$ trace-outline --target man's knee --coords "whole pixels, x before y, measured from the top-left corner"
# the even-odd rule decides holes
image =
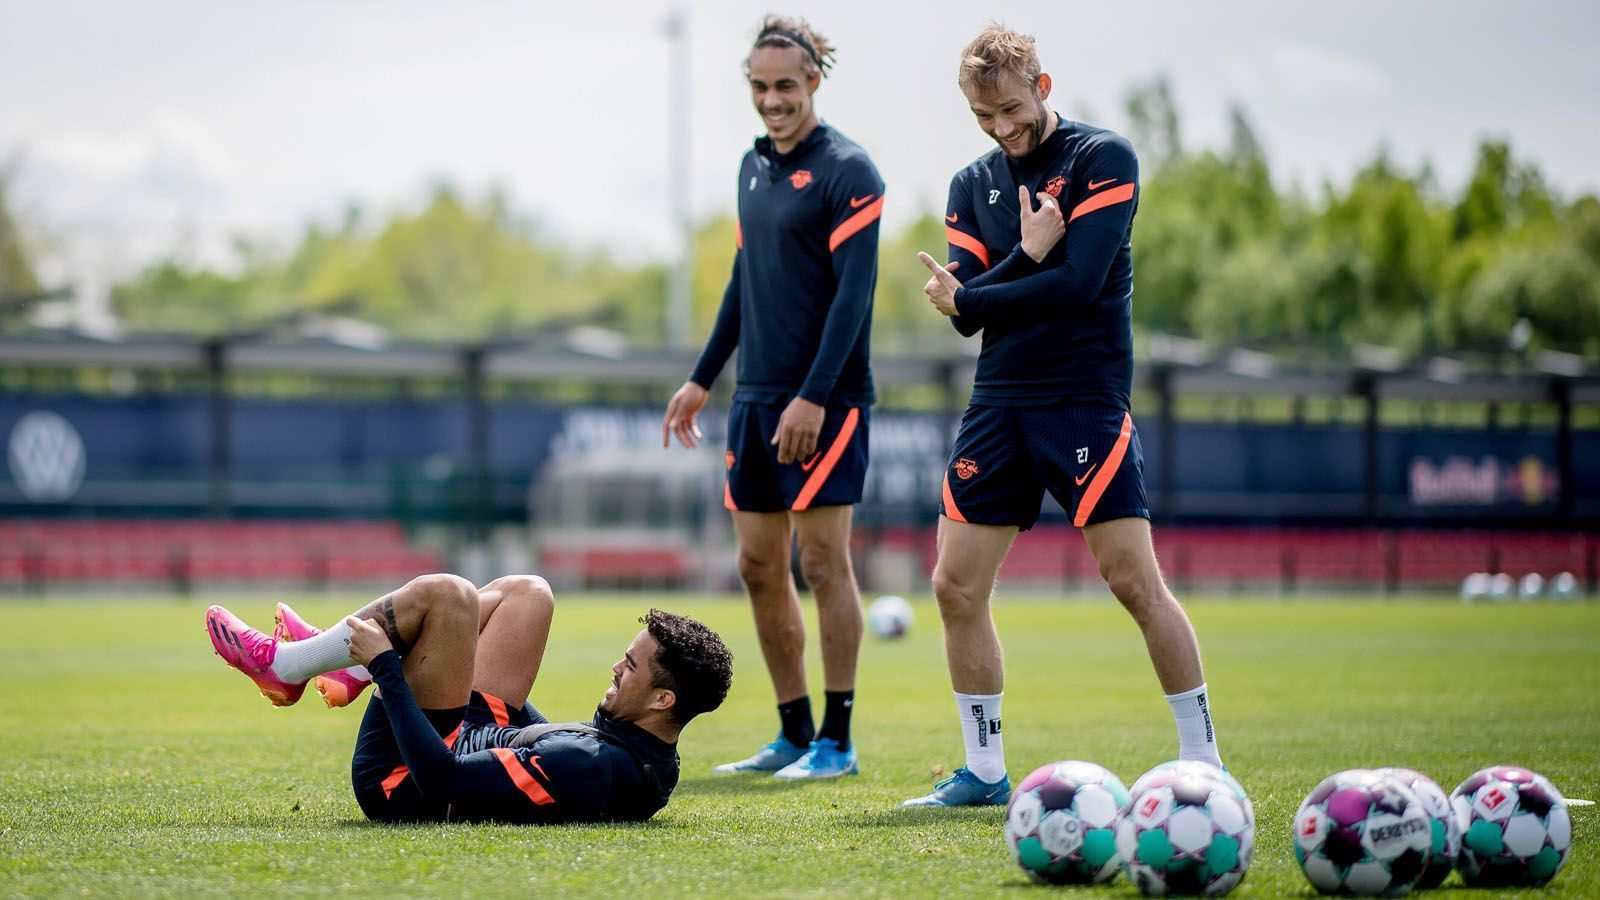
[[[936,566],[932,581],[932,586],[943,620],[955,621],[980,615],[987,607],[992,589],[992,584],[982,584],[980,579],[941,564]]]
[[[799,551],[800,570],[810,588],[814,591],[834,583],[842,582],[849,579],[852,573],[849,556],[845,548],[829,544],[801,544]]]
[[[552,615],[555,603],[555,597],[547,580],[540,576],[528,574],[501,576],[485,586],[484,591],[499,591],[502,603],[513,603],[547,615]]]
[[[788,578],[787,561],[784,554],[771,554],[741,547],[738,553],[738,572],[742,581],[753,596],[777,589],[786,584]]]
[[[1140,623],[1148,622],[1168,602],[1169,597],[1158,571],[1125,557],[1120,557],[1103,562],[1100,567],[1101,574],[1113,594],[1130,614]]]
[[[466,579],[450,573],[435,573],[414,578],[406,588],[425,598],[430,610],[452,609],[476,614],[478,595],[476,587]]]

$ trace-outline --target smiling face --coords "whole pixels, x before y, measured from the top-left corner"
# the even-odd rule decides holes
[[[1050,93],[1051,83],[1048,74],[1039,74],[1037,82],[1031,84],[1010,73],[1004,73],[991,86],[983,87],[969,81],[961,86],[981,129],[993,139],[1010,158],[1021,159],[1036,149],[1053,128],[1054,118],[1046,101]]]
[[[821,80],[820,72],[808,75],[806,63],[808,58],[804,50],[795,46],[762,46],[752,50],[747,63],[747,76],[753,104],[778,152],[787,153],[819,123],[813,105],[813,96]]]
[[[657,686],[653,660],[659,648],[658,642],[645,630],[641,630],[612,669],[613,679],[600,704],[600,709],[613,718],[622,721],[637,721],[653,711],[670,709],[676,698],[672,690]]]

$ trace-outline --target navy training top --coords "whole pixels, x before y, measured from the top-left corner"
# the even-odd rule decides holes
[[[1027,158],[1013,160],[996,147],[952,177],[946,218],[950,260],[961,262],[954,274],[964,285],[956,292],[954,325],[964,336],[984,331],[971,401],[972,405],[1023,406],[1075,403],[1129,408],[1132,373],[1131,295],[1132,291],[1131,231],[1138,198],[1138,163],[1130,142],[1114,132],[1059,118],[1057,127]],[[1055,197],[1066,221],[1066,235],[1037,265],[1021,248],[1018,186]]]
[[[606,737],[557,730],[543,736],[530,747],[509,747],[520,728],[500,728],[479,750],[458,755],[438,734],[416,702],[405,679],[399,655],[391,650],[377,656],[367,667],[380,688],[402,758],[424,799],[449,805],[451,819],[532,824],[591,821],[646,820],[664,806],[679,777],[679,761],[675,748],[632,723],[616,721],[598,710],[591,724]]]
[[[731,275],[712,331],[689,380],[709,389],[736,347],[740,349],[734,398],[744,402],[782,404],[797,395],[819,405],[867,406],[876,399],[869,362],[870,330],[884,184],[865,150],[823,122],[788,153],[777,153],[769,137],[759,137],[740,163],[737,250]]]

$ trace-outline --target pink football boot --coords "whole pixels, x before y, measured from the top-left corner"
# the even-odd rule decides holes
[[[278,643],[276,639],[248,626],[223,607],[214,605],[206,611],[207,629],[215,651],[223,660],[252,679],[262,694],[276,706],[285,707],[296,703],[304,691],[305,683],[291,684],[280,679],[271,669]]]
[[[354,701],[367,686],[371,684],[371,679],[358,677],[351,669],[342,669],[314,677],[313,683],[326,704],[330,708],[342,707]],[[321,629],[309,624],[285,603],[279,602],[276,609],[274,635],[278,640],[287,641],[303,640],[320,633]]]

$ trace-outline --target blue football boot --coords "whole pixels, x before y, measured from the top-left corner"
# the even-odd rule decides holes
[[[902,807],[1002,806],[1009,801],[1011,790],[1008,776],[1004,775],[996,782],[990,783],[982,781],[963,765],[949,777],[937,783],[931,794],[902,802]]]
[[[807,752],[807,748],[792,743],[780,735],[777,739],[759,749],[755,754],[745,759],[715,766],[712,771],[721,774],[731,774],[753,772],[776,772],[802,758]]]
[[[838,742],[830,738],[820,738],[812,742],[804,756],[775,773],[776,778],[792,780],[805,779],[826,779],[849,775],[859,774],[859,769],[856,750],[853,746],[848,750],[841,750]]]

